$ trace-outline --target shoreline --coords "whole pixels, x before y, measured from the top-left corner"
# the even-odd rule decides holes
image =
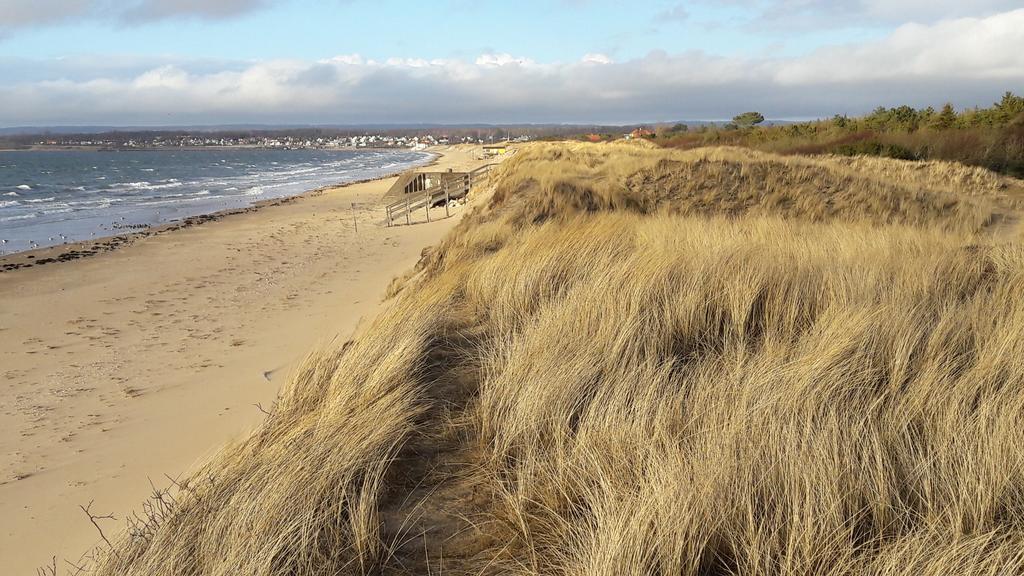
[[[315,347],[351,335],[379,310],[389,282],[414,267],[425,247],[436,243],[459,221],[464,209],[455,209],[451,218],[410,226],[384,227],[382,199],[394,177],[312,191],[166,233],[138,237],[130,243],[58,266],[33,266],[0,274],[0,430],[0,553],[6,573],[32,573],[55,557],[81,564],[82,556],[102,541],[79,505],[118,519],[99,521],[109,537],[123,529],[125,520],[147,500],[153,485],[162,489],[232,440],[242,438],[265,418],[258,406],[269,406],[297,364]],[[441,149],[433,164],[458,168],[478,165],[470,149]]]
[[[269,150],[278,151],[301,150],[336,151],[403,151],[408,152],[429,151],[431,147],[421,150],[405,147],[370,146],[358,147],[347,146],[343,147],[315,147],[305,148],[269,147],[254,145],[214,146],[197,146],[133,147],[129,148],[86,145],[79,146],[65,145],[32,145],[18,148],[0,147],[0,152],[113,152],[131,152],[140,151],[144,152],[161,151],[220,151],[237,149],[242,150]]]
[[[231,216],[259,211],[266,208],[293,202],[305,197],[319,195],[329,190],[338,189],[394,178],[409,170],[417,170],[436,165],[443,154],[436,148],[422,151],[432,157],[424,163],[415,165],[397,172],[390,172],[379,177],[362,179],[349,182],[322,186],[290,196],[260,200],[241,208],[228,208],[188,217],[157,225],[147,225],[142,228],[108,236],[99,237],[93,240],[86,240],[9,253],[0,255],[0,274],[16,270],[55,263],[72,261],[125,247],[140,239],[164,234],[223,219]]]

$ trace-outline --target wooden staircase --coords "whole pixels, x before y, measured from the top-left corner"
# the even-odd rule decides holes
[[[460,173],[452,173],[447,177],[441,178],[439,183],[422,191],[407,194],[405,198],[386,205],[387,226],[392,226],[404,219],[406,225],[412,224],[412,214],[422,209],[425,213],[427,222],[431,221],[430,209],[443,204],[446,217],[450,216],[449,204],[451,200],[456,200],[465,197],[476,186],[486,179],[491,169],[500,163],[491,163],[479,167],[470,172]]]

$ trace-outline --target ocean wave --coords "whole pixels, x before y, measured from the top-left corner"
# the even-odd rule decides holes
[[[17,200],[12,200],[6,201],[0,200],[0,208],[2,208],[21,205],[21,203]]]
[[[38,215],[35,213],[28,213],[30,214],[18,215],[16,216],[0,217],[0,222],[9,222],[36,218]]]
[[[12,191],[12,192],[5,193],[4,196],[17,197],[21,197],[19,196],[21,195],[16,192]]]
[[[28,191],[34,189],[29,185],[23,185],[25,184],[16,186],[18,190]]]
[[[171,180],[160,181],[163,183],[154,183],[147,181],[124,183],[120,184],[123,190],[143,190],[141,191],[157,190],[181,187],[183,184],[176,179],[169,179]]]
[[[43,210],[42,213],[46,215],[50,215],[66,213],[74,211],[75,209],[71,207],[64,207],[48,210]]]
[[[103,197],[99,198],[94,198],[83,200],[71,201],[66,204],[69,206],[82,206],[86,207],[93,206],[108,207],[113,203],[125,202],[125,198],[118,198]]]
[[[309,168],[303,168],[292,170],[277,170],[269,172],[265,172],[257,173],[256,176],[262,178],[272,177],[280,179],[295,176],[319,172],[321,172],[323,169],[319,167],[313,167]]]
[[[48,198],[30,199],[26,200],[27,203],[38,203],[51,202],[55,201],[56,197],[46,197]]]

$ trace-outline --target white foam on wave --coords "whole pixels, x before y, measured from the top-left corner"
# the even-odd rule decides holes
[[[12,192],[5,193],[4,196],[15,197],[21,197],[19,196],[21,195],[16,192],[12,191]]]
[[[21,205],[20,201],[14,200],[10,200],[8,201],[0,201],[0,208],[2,208]]]
[[[31,203],[40,203],[51,202],[55,200],[55,197],[46,197],[48,198],[30,199],[26,200],[26,202]]]
[[[66,205],[73,206],[78,206],[93,207],[97,206],[104,207],[109,207],[112,203],[116,203],[125,201],[125,198],[113,198],[104,197],[100,198],[93,198],[85,200],[70,201]]]
[[[30,213],[28,214],[5,217],[0,217],[0,222],[9,222],[16,221],[20,220],[33,219],[37,217],[37,213]]]
[[[25,184],[17,186],[16,187],[17,189],[26,191],[31,190],[32,190],[32,187],[28,185],[23,185]]]
[[[119,184],[123,190],[139,190],[143,191],[158,190],[180,187],[184,185],[177,179],[172,179],[168,180],[162,181],[158,183],[154,183],[147,181],[132,182]]]
[[[148,189],[155,190],[171,188],[177,188],[182,186],[182,182],[175,180],[171,181],[167,181],[166,183],[159,184],[155,184],[151,185]]]

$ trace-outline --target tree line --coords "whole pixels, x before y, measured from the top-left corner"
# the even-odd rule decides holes
[[[1024,98],[1007,91],[1000,100],[989,107],[958,110],[948,103],[938,109],[931,107],[919,108],[903,105],[890,108],[880,107],[861,117],[835,116],[831,119],[761,127],[765,117],[756,111],[740,114],[724,126],[702,126],[695,130],[681,124],[664,126],[654,140],[665,146],[687,148],[709,145],[740,145],[786,154],[817,154],[870,155],[912,160],[942,159],[980,166],[1024,178]]]

